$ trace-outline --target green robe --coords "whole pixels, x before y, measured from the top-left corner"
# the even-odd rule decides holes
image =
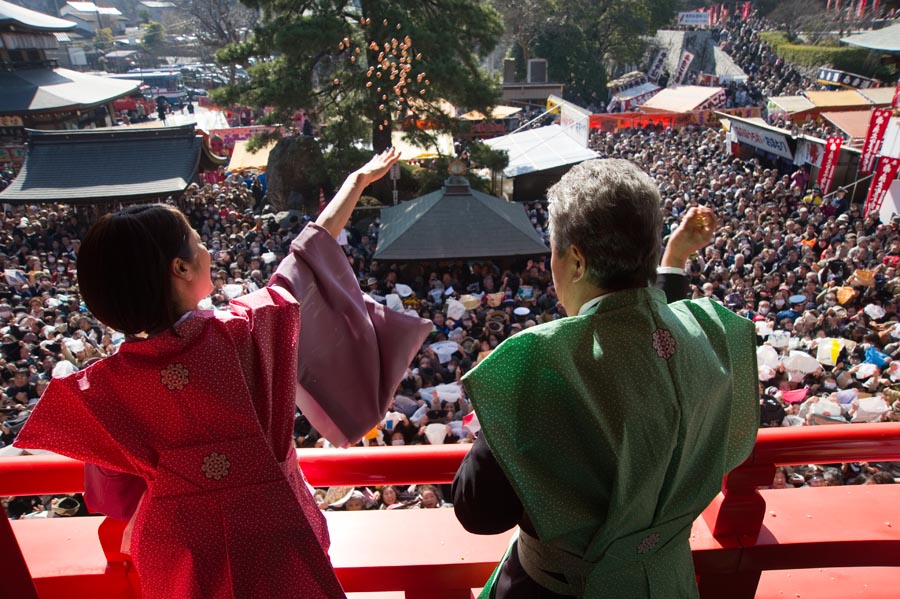
[[[595,565],[582,581],[584,597],[696,597],[697,593],[688,538],[691,523],[720,491],[723,475],[745,460],[754,445],[758,423],[758,388],[754,324],[713,302],[702,300],[667,304],[662,290],[642,287],[609,294],[587,313],[527,329],[504,342],[463,379],[490,448],[514,488],[541,541],[575,554]]]

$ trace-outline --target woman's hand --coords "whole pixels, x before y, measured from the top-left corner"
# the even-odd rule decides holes
[[[363,183],[367,186],[372,183],[380,179],[389,172],[392,166],[397,163],[400,157],[400,153],[397,149],[392,147],[379,154],[375,155],[371,160],[356,171],[356,174],[363,179]]]
[[[336,239],[346,225],[363,190],[372,183],[382,178],[399,159],[400,155],[396,149],[391,148],[375,156],[367,163],[350,175],[316,220],[316,224],[324,228]]]

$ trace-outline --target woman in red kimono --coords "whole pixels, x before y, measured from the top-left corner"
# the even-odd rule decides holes
[[[145,598],[329,598],[345,596],[328,559],[329,540],[325,522],[298,466],[292,436],[295,401],[313,425],[336,445],[352,444],[382,418],[395,387],[430,328],[430,323],[384,309],[364,296],[335,238],[345,225],[363,189],[383,176],[399,156],[388,150],[351,175],[317,220],[300,233],[267,287],[232,301],[227,311],[199,311],[195,306],[212,290],[209,253],[181,213],[164,205],[136,206],[102,217],[85,238],[79,254],[78,275],[81,294],[96,318],[129,336],[115,355],[50,384],[16,441],[16,446],[51,450],[98,466],[88,468],[88,501],[113,515],[131,517],[130,549]]]

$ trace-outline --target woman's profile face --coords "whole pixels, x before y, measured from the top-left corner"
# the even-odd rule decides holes
[[[191,276],[189,291],[191,305],[195,305],[213,291],[213,284],[211,278],[211,261],[210,254],[195,230],[189,228],[189,250],[192,257],[190,260],[184,260]]]

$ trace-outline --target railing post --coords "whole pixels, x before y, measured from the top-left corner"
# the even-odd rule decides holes
[[[723,478],[723,498],[718,510],[712,532],[717,539],[738,537],[742,545],[754,544],[760,531],[765,513],[765,501],[758,491],[758,487],[770,486],[774,478],[775,464],[764,464],[751,466],[741,465]]]
[[[141,597],[140,582],[135,569],[132,564],[130,555],[122,553],[121,549],[126,522],[106,517],[98,529],[98,537],[105,556],[107,560],[109,570],[118,572],[127,578],[131,592],[130,597]]]
[[[24,599],[38,599],[38,595],[33,582],[32,578],[6,514],[0,509],[0,561],[3,565],[4,574],[0,578],[0,597],[14,597]]]
[[[725,476],[723,483],[722,495],[716,498],[703,514],[715,538],[725,546],[740,547],[749,547],[754,545],[760,532],[765,514],[765,501],[757,489],[771,484],[775,473],[775,464],[751,465],[752,458]],[[698,575],[698,589],[702,598],[754,599],[761,571],[738,571],[726,573]]]

